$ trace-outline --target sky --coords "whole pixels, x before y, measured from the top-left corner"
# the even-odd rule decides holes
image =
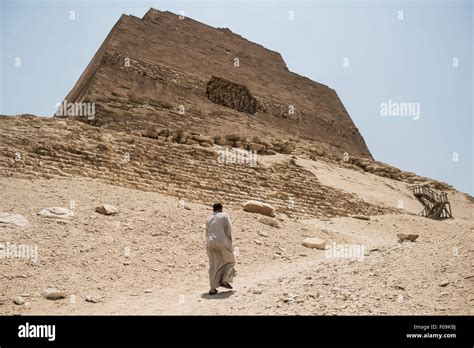
[[[207,1],[79,0],[0,0],[1,77],[0,90],[0,114],[10,115],[28,113],[50,117],[55,111],[55,105],[63,100],[122,13],[143,17],[150,7],[182,14],[215,27],[226,27],[248,39],[280,53],[290,70],[335,89],[366,142],[374,158],[402,169],[449,183],[459,190],[474,195],[473,162],[473,32],[474,2],[470,0],[407,1],[303,0],[284,1],[272,0]]]

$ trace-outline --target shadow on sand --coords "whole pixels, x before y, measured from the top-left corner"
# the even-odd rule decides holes
[[[218,292],[217,294],[213,295],[209,295],[209,293],[207,292],[201,295],[201,298],[209,300],[218,299],[224,299],[228,298],[234,294],[236,292],[233,290],[228,291]]]

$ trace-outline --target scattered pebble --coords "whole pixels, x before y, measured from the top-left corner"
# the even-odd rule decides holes
[[[18,296],[14,298],[13,301],[15,304],[19,305],[23,305],[25,302],[24,298],[20,296]]]
[[[102,299],[103,298],[99,295],[88,295],[87,297],[86,295],[85,301],[88,302],[95,303],[99,303]]]

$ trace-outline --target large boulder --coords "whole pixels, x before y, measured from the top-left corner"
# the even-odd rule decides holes
[[[262,202],[254,200],[246,201],[243,205],[243,210],[248,212],[261,214],[266,216],[275,217],[276,215],[276,210],[272,205]]]
[[[10,213],[4,212],[0,212],[0,227],[8,225],[11,225],[19,227],[23,227],[28,226],[29,222],[26,217],[20,214]]]
[[[43,217],[50,218],[63,219],[65,220],[70,219],[74,216],[74,212],[71,210],[66,208],[60,207],[52,207],[48,208],[44,208],[37,214]]]
[[[303,240],[302,245],[306,247],[311,248],[322,250],[325,250],[326,246],[326,244],[324,240],[317,238],[313,237],[311,238],[307,238]]]

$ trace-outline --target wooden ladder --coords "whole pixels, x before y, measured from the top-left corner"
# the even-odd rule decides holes
[[[427,186],[423,185],[414,185],[409,187],[410,189],[421,203],[423,204],[424,208],[420,213],[422,216],[430,218],[439,220],[443,219],[452,218],[451,206],[447,198],[447,193],[443,192],[442,193],[438,193],[431,189]]]

